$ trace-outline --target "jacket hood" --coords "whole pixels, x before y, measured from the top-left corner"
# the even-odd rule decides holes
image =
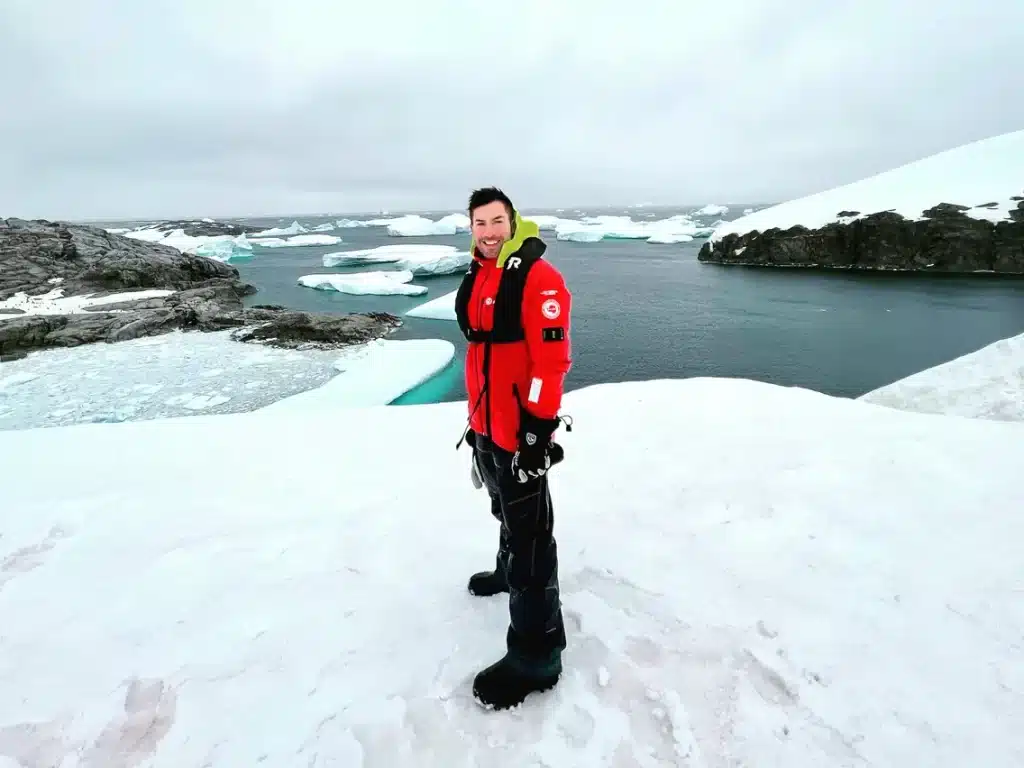
[[[495,263],[498,268],[503,268],[508,257],[519,250],[529,238],[540,238],[540,227],[532,220],[521,217],[517,209],[513,211],[513,236],[503,244]],[[474,259],[481,260],[477,254],[475,238],[471,238],[470,251]]]

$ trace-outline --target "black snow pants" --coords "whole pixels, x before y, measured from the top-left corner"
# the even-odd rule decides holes
[[[556,543],[553,533],[553,510],[547,475],[520,484],[511,472],[512,454],[495,444],[487,437],[477,434],[475,440],[481,477],[490,496],[491,512],[500,524],[499,542],[496,564],[497,572],[505,574],[509,587],[510,624],[507,634],[508,651],[526,661],[544,662],[559,654],[567,645],[559,592]]]

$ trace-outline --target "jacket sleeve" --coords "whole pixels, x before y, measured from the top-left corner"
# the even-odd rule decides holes
[[[523,406],[531,413],[540,418],[555,418],[560,408],[563,392],[564,379],[571,367],[570,319],[572,297],[559,271],[547,261],[536,264],[528,276],[523,297],[522,322],[530,359],[528,391],[523,394]]]

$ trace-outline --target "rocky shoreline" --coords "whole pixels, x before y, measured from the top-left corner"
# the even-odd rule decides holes
[[[42,220],[0,219],[0,361],[16,360],[36,350],[101,342],[115,342],[177,330],[200,331],[235,329],[231,337],[240,342],[256,342],[284,348],[323,348],[342,347],[383,337],[402,324],[398,317],[385,313],[333,315],[295,311],[276,305],[243,306],[243,298],[255,294],[257,288],[241,281],[238,269],[210,258],[182,253],[171,247],[128,238],[97,227]],[[134,299],[119,294],[139,291],[147,292]],[[68,298],[90,296],[76,307]]]
[[[1024,196],[1011,198],[1018,204],[1010,211],[1008,220],[995,222],[967,215],[968,206],[941,203],[925,211],[921,220],[909,220],[894,212],[876,212],[858,219],[858,211],[837,211],[837,221],[817,229],[795,226],[784,230],[776,228],[739,234],[731,233],[714,242],[705,242],[698,255],[698,261],[720,265],[962,274],[983,273],[1002,275],[1024,275]],[[994,203],[975,207],[996,207]]]

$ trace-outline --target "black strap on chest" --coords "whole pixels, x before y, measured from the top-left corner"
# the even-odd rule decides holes
[[[506,259],[495,298],[492,330],[486,330],[471,327],[469,321],[469,304],[480,267],[479,263],[474,259],[467,274],[457,292],[455,304],[456,319],[465,338],[472,343],[511,343],[521,341],[525,338],[522,326],[522,304],[525,286],[530,269],[542,256],[547,247],[540,239],[531,237],[525,240],[519,250]]]
[[[495,298],[492,330],[484,330],[471,327],[469,320],[469,304],[480,269],[480,263],[474,259],[456,294],[455,308],[456,318],[463,334],[470,343],[482,343],[484,347],[483,374],[484,382],[461,437],[456,446],[457,450],[465,438],[473,416],[490,389],[490,368],[492,344],[514,343],[524,340],[525,336],[522,325],[522,302],[529,271],[546,250],[546,246],[538,237],[528,237],[518,250],[507,258],[503,267]],[[490,434],[490,408],[488,404],[487,413],[487,430]]]

